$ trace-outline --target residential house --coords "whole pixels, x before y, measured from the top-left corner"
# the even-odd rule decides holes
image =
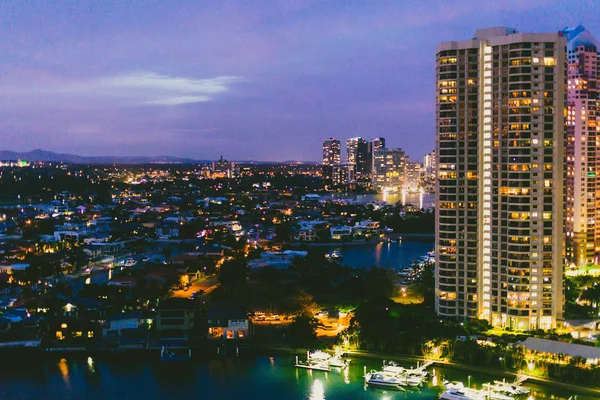
[[[330,228],[330,235],[332,240],[351,240],[352,238],[352,227],[350,226],[336,226]]]
[[[174,339],[179,340],[184,339],[188,339],[194,326],[194,310],[192,300],[181,298],[170,298],[161,301],[158,308],[156,320],[156,328],[161,339]]]
[[[164,222],[156,227],[156,234],[158,238],[163,239],[177,238],[180,234],[180,224],[173,222]]]
[[[130,311],[116,314],[108,318],[105,323],[103,328],[102,335],[103,339],[106,344],[115,344],[121,347],[137,347],[144,346],[148,337],[148,330],[152,323],[152,319],[148,318],[144,318],[142,311]]]
[[[53,338],[58,341],[69,341],[82,343],[93,340],[98,334],[98,326],[84,319],[73,317],[64,316],[53,319],[49,324],[50,331]]]
[[[208,339],[240,340],[250,338],[251,334],[251,323],[246,312],[242,309],[234,306],[213,304],[209,309],[207,314],[208,324]]]

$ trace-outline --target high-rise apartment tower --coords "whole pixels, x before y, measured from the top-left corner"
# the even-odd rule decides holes
[[[361,176],[368,173],[368,145],[366,140],[361,137],[354,137],[346,140],[346,152],[347,156],[346,161],[347,164],[354,165],[357,176]]]
[[[566,227],[567,261],[578,266],[597,264],[600,253],[600,182],[599,171],[600,125],[600,91],[600,57],[598,51],[598,42],[589,31],[580,25],[574,28],[566,28],[561,32],[568,38],[568,62],[567,83],[568,103],[567,126],[567,170]]]
[[[341,163],[341,147],[340,140],[334,138],[330,138],[323,141],[323,157],[322,161],[323,165],[327,165],[331,166],[336,165]]]
[[[493,325],[527,330],[552,328],[563,315],[564,216],[566,77],[566,40],[562,33],[520,33],[510,28],[499,27],[477,30],[473,39],[440,43],[437,49],[436,142],[437,167],[436,264],[436,310],[440,316],[487,319]]]

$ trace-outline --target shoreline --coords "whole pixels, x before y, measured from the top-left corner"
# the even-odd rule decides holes
[[[292,247],[299,247],[306,246],[310,248],[313,247],[350,247],[371,246],[376,245],[381,243],[385,244],[391,242],[386,239],[376,239],[378,240],[362,241],[340,242],[328,242],[324,243],[306,242],[293,242],[289,244]],[[435,233],[410,233],[408,234],[401,234],[402,238],[402,241],[420,241],[435,242]]]

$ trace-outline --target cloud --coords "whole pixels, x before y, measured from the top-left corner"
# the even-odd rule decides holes
[[[170,106],[209,101],[230,90],[232,84],[242,81],[242,77],[234,76],[220,76],[202,79],[163,75],[152,72],[134,72],[85,80],[45,84],[37,82],[35,86],[24,84],[17,84],[4,91],[7,96],[17,97],[28,96],[56,96],[55,101],[59,98],[89,100],[108,100],[122,106],[149,105],[163,105]]]
[[[67,92],[92,92],[96,95],[128,100],[135,104],[148,105],[177,105],[210,101],[214,96],[228,91],[230,84],[241,81],[241,77],[233,76],[221,76],[203,79],[196,79],[163,75],[151,72],[138,72],[109,77],[105,77],[63,88]]]

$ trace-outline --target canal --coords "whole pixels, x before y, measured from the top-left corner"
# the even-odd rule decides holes
[[[502,376],[478,375],[437,367],[433,368],[436,376],[419,388],[395,391],[366,388],[362,377],[365,366],[368,370],[381,366],[382,360],[353,358],[348,369],[342,371],[322,372],[297,369],[293,367],[293,356],[267,356],[192,360],[187,362],[169,361],[159,361],[158,357],[145,355],[93,356],[80,354],[64,356],[46,355],[41,359],[32,357],[13,357],[9,360],[3,360],[3,372],[0,376],[0,398],[5,399],[239,399],[296,399],[311,400],[334,399],[438,399],[443,380],[468,382],[479,387],[485,382],[503,378]],[[543,399],[566,400],[574,393],[546,386],[526,383],[531,390],[531,399]],[[591,396],[577,395],[577,400],[592,400]]]

